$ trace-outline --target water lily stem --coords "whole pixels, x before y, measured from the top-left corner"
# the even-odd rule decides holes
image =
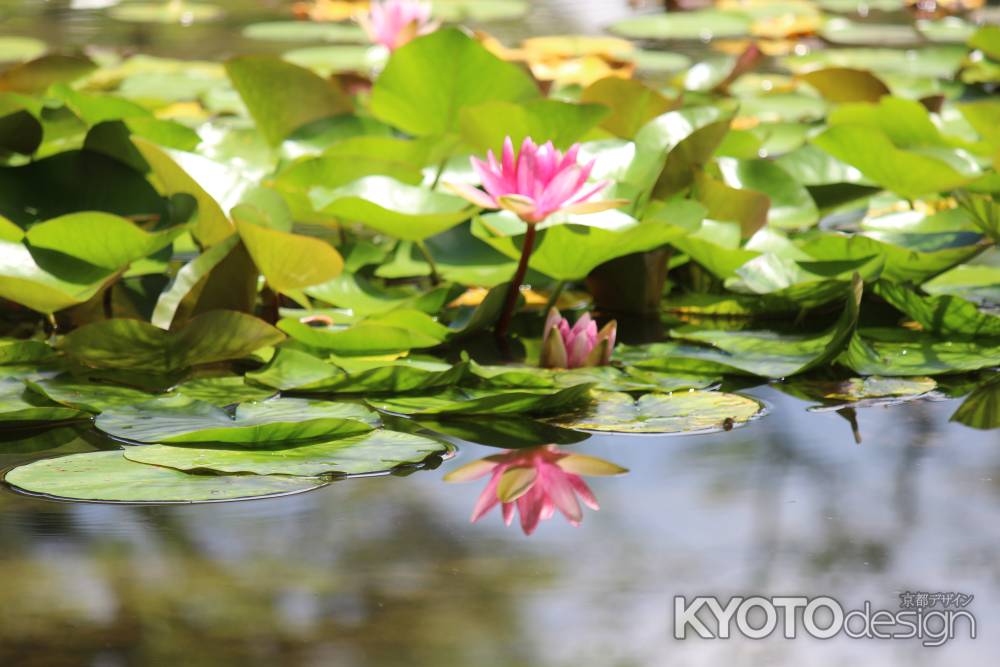
[[[436,286],[441,283],[440,275],[433,257],[423,240],[415,242],[417,247],[430,267],[430,277],[432,285]]]
[[[522,248],[521,256],[507,295],[503,310],[495,330],[496,336],[503,339],[507,336],[520,293],[520,289],[527,271],[529,259],[535,242],[536,228],[535,224],[528,224]]]
[[[566,286],[566,280],[559,280],[556,284],[549,296],[544,309],[544,313],[547,314],[552,308],[557,307],[558,301]]]
[[[438,167],[431,187],[432,190],[436,190],[437,187],[447,165],[448,158],[447,156],[443,158]]]

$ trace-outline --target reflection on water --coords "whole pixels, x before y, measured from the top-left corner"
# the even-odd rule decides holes
[[[581,503],[594,510],[600,509],[597,500],[581,475],[607,476],[625,474],[627,470],[603,459],[561,450],[556,444],[508,451],[477,460],[455,469],[445,476],[445,481],[459,482],[476,480],[489,475],[490,479],[480,495],[473,510],[471,521],[476,522],[499,504],[502,508],[503,522],[509,526],[512,522],[515,510],[519,513],[522,530],[527,535],[531,535],[541,521],[551,519],[557,508],[573,526],[579,526],[583,518]]]
[[[667,438],[594,437],[558,451],[595,456],[629,468],[627,477],[588,480],[602,507],[577,528],[558,520],[543,522],[530,538],[490,520],[469,524],[469,511],[483,494],[479,484],[443,484],[442,476],[485,457],[504,457],[496,449],[467,444],[438,470],[344,481],[302,496],[222,505],[131,507],[57,503],[5,493],[0,502],[0,665],[556,665],[844,665],[987,665],[998,652],[1000,617],[1000,444],[997,431],[978,431],[946,422],[957,402],[917,402],[857,410],[864,444],[855,446],[849,425],[834,413],[810,413],[799,400],[764,387],[753,392],[775,405],[770,416],[729,433]],[[979,640],[959,639],[935,650],[910,641],[812,640],[672,640],[673,595],[828,594],[855,608],[866,600],[891,610],[906,590],[961,591],[976,595],[971,607],[981,627]],[[0,454],[4,467],[38,454]],[[58,445],[60,453],[89,445],[71,440]]]

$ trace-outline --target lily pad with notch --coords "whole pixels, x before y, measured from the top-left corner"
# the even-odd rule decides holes
[[[372,399],[366,402],[371,406],[382,411],[413,416],[430,415],[462,415],[479,414],[502,415],[531,414],[556,414],[568,412],[590,402],[592,384],[580,384],[556,391],[533,389],[505,390],[490,390],[453,387],[437,393],[417,396],[402,396],[384,399]]]

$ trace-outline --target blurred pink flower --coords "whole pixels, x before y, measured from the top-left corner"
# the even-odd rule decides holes
[[[606,365],[610,363],[611,356],[616,340],[617,324],[615,320],[609,321],[599,332],[595,322],[588,313],[583,314],[572,327],[564,317],[553,307],[549,312],[544,326],[540,364],[543,368],[575,368]]]
[[[371,41],[384,46],[391,51],[399,48],[419,35],[433,32],[437,26],[431,22],[431,3],[414,0],[383,0],[371,2],[369,14],[358,16],[358,21],[366,31]]]
[[[551,518],[557,509],[576,527],[583,519],[580,502],[594,510],[600,509],[596,499],[580,475],[619,475],[629,471],[597,457],[563,452],[555,444],[536,447],[514,450],[475,461],[451,472],[443,479],[450,482],[472,481],[490,474],[490,479],[480,496],[472,512],[471,521],[476,522],[498,504],[502,504],[502,516],[506,525],[511,525],[515,510],[519,511],[522,530],[527,536],[533,533],[540,521]]]
[[[596,161],[580,165],[577,161],[580,144],[574,144],[565,154],[555,149],[551,141],[539,146],[529,137],[523,141],[519,153],[515,156],[512,139],[508,136],[504,143],[502,158],[499,163],[492,150],[488,151],[487,161],[471,158],[473,168],[478,173],[486,193],[468,184],[446,183],[447,187],[458,195],[483,208],[510,210],[528,224],[539,223],[552,214],[561,211],[572,213],[591,213],[621,206],[625,200],[588,201],[607,187],[610,181],[601,181],[588,187],[587,182]]]

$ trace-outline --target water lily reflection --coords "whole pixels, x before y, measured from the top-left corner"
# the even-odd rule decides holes
[[[472,512],[471,521],[476,522],[498,504],[502,506],[504,524],[511,525],[516,510],[519,514],[522,529],[527,536],[533,533],[540,521],[551,518],[557,508],[573,526],[577,526],[583,519],[581,503],[594,510],[600,509],[597,500],[581,476],[611,476],[625,474],[628,470],[608,461],[592,456],[565,452],[555,445],[512,450],[475,461],[450,472],[444,479],[449,482],[472,481],[489,475],[490,479],[480,496]]]

